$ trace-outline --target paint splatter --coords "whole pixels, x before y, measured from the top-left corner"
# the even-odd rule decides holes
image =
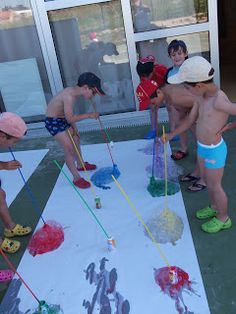
[[[157,155],[159,156],[155,156],[154,166],[152,170],[152,165],[148,165],[146,168],[147,173],[156,177],[156,178],[165,179],[165,169],[164,156],[162,155]],[[169,180],[173,182],[178,182],[178,178],[179,176],[182,172],[180,169],[171,158],[167,158],[167,166],[168,164],[167,170],[167,174],[168,180]]]
[[[64,313],[62,309],[61,310],[60,305],[49,304],[44,301],[40,301],[40,303],[37,309],[33,311],[27,312],[30,314],[62,314]]]
[[[151,142],[147,144],[144,148],[138,149],[138,151],[142,152],[147,155],[153,155],[153,141],[151,141]],[[162,143],[160,138],[158,138],[157,143],[158,150],[158,154],[163,154],[164,152],[164,147],[163,143]]]
[[[169,209],[163,209],[159,215],[152,216],[146,223],[147,226],[150,231],[155,239],[158,243],[172,243],[173,245],[177,244],[175,242],[181,238],[183,233],[184,225],[182,219],[173,211]],[[145,229],[145,233],[149,238],[149,236],[146,230]]]
[[[154,269],[154,274],[155,282],[160,286],[161,290],[175,301],[175,305],[176,309],[179,314],[194,314],[194,312],[190,312],[185,304],[184,305],[183,295],[182,295],[184,291],[197,295],[195,291],[192,287],[193,282],[189,281],[189,275],[185,271],[180,268],[176,266],[171,266],[169,267],[165,267],[158,269]]]
[[[86,280],[89,280],[90,285],[95,284],[96,288],[91,301],[85,300],[83,301],[83,305],[87,310],[87,314],[91,314],[94,313],[94,310],[99,310],[99,314],[126,314],[130,313],[130,306],[129,301],[124,298],[116,289],[116,284],[118,277],[116,269],[114,268],[110,271],[106,271],[105,265],[108,260],[104,257],[100,262],[100,271],[98,274],[95,270],[95,263],[90,263],[85,271],[86,276]],[[95,308],[98,304],[99,309]]]
[[[106,167],[102,168],[97,171],[92,175],[91,180],[92,181],[94,185],[103,189],[110,189],[110,186],[106,185],[108,184],[112,182],[113,182],[112,175],[117,179],[120,175],[120,172],[116,164],[112,167]]]
[[[33,256],[34,256],[52,251],[56,249],[61,245],[64,240],[64,232],[62,226],[56,222],[52,221],[48,221],[43,227],[36,231],[32,238],[31,238],[30,242],[28,246],[29,253]]]

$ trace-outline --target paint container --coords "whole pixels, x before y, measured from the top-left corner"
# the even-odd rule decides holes
[[[115,251],[116,247],[115,241],[113,237],[109,237],[107,241],[108,249],[108,251]]]
[[[51,313],[50,309],[48,305],[45,301],[40,301],[39,308],[40,314],[49,314]]]
[[[102,207],[100,198],[99,197],[95,197],[95,201],[96,209],[100,209]]]
[[[113,148],[114,146],[114,142],[112,141],[110,141],[110,148]]]

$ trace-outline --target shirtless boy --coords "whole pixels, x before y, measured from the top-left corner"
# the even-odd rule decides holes
[[[78,97],[81,96],[87,99],[91,99],[97,94],[102,95],[106,94],[102,91],[100,79],[94,74],[90,72],[87,72],[80,75],[76,86],[72,87],[68,87],[64,89],[52,98],[52,99],[48,105],[45,120],[45,126],[49,132],[63,149],[65,157],[65,162],[73,176],[73,183],[78,187],[82,189],[90,188],[90,183],[80,176],[79,171],[83,171],[82,166],[67,132],[69,131],[80,153],[80,137],[76,126],[76,122],[86,119],[97,119],[99,114],[94,112],[76,115],[74,113],[74,106]],[[96,169],[96,165],[85,162],[84,163],[86,170],[92,170]],[[81,152],[80,154],[82,159]]]
[[[221,185],[227,153],[227,148],[225,143],[219,132],[225,125],[230,114],[236,115],[236,105],[230,102],[225,93],[216,86],[213,81],[214,74],[214,70],[209,62],[205,59],[199,56],[195,56],[186,60],[182,65],[178,73],[169,78],[168,82],[172,84],[178,84],[183,83],[188,90],[194,95],[197,96],[193,106],[188,116],[183,121],[181,125],[172,132],[165,135],[162,141],[167,141],[186,130],[196,121],[196,136],[198,143],[198,154],[199,164],[202,169],[205,181],[207,185],[211,205],[197,211],[196,216],[200,219],[212,219],[202,224],[202,230],[209,233],[215,233],[230,228],[232,223],[228,215],[227,202],[227,197]]]

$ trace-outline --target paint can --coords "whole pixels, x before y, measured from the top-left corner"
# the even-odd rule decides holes
[[[113,251],[117,248],[116,247],[115,241],[113,237],[109,237],[107,241],[108,249],[108,251]]]
[[[102,207],[100,198],[99,197],[95,197],[95,203],[96,209],[100,209]]]
[[[110,148],[113,148],[114,146],[114,142],[112,141],[110,141]]]
[[[50,312],[51,312],[49,307],[48,304],[44,301],[40,301],[39,308],[41,314],[50,314]]]

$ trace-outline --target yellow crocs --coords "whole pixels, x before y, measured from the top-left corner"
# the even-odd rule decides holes
[[[20,242],[15,240],[11,240],[6,238],[2,241],[1,245],[1,249],[5,252],[8,253],[14,253],[18,251],[20,247]]]
[[[13,229],[9,229],[5,228],[4,231],[4,236],[10,238],[16,236],[24,236],[28,234],[32,231],[31,227],[26,227],[19,224],[17,224]]]

